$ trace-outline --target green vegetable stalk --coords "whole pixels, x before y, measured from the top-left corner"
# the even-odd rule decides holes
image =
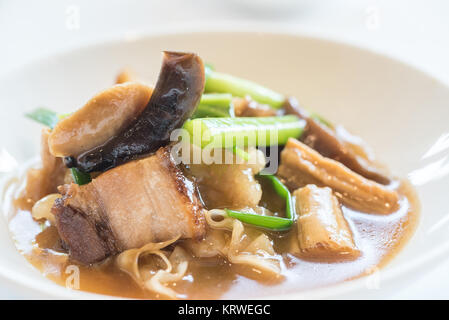
[[[232,95],[226,93],[220,94],[214,93],[216,94],[203,94],[200,103],[197,108],[192,118],[193,119],[197,118],[216,117],[234,117],[233,99]]]
[[[183,127],[189,134],[193,143],[202,148],[208,147],[217,148],[229,148],[249,146],[259,146],[284,145],[290,137],[297,138],[301,135],[305,127],[306,122],[293,115],[277,117],[251,117],[229,118],[203,118],[188,120]]]
[[[273,231],[284,231],[290,229],[294,222],[296,216],[293,202],[292,197],[289,191],[285,185],[276,177],[272,175],[259,176],[264,178],[269,179],[273,186],[275,191],[280,197],[286,201],[286,212],[285,217],[271,216],[266,216],[238,211],[226,209],[225,210],[228,216],[239,220],[245,223],[264,228],[269,229]]]
[[[244,150],[243,149],[236,146],[234,146],[232,150],[235,155],[236,155],[245,161],[249,161],[250,159],[250,155]]]
[[[76,168],[71,168],[71,170],[72,176],[76,184],[80,185],[84,185],[89,183],[92,181],[91,176],[90,174],[84,173],[79,170]]]
[[[200,101],[200,105],[210,105],[220,107],[227,108],[232,102],[233,97],[232,94],[226,93],[211,93],[209,94],[203,94]]]
[[[281,94],[248,80],[243,79],[230,75],[217,72],[213,70],[208,66],[205,67],[206,76],[205,93],[228,93],[238,97],[244,97],[248,95],[254,100],[262,104],[266,104],[276,109],[281,108],[285,101],[285,97]]]

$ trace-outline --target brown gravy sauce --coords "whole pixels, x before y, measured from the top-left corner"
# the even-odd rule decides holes
[[[402,198],[399,210],[391,215],[378,215],[362,213],[343,207],[344,214],[353,232],[355,241],[362,255],[353,261],[327,263],[305,260],[290,253],[292,241],[296,241],[296,228],[285,234],[271,234],[276,252],[282,255],[283,280],[272,281],[262,278],[249,267],[233,265],[221,258],[205,259],[194,259],[189,265],[189,271],[182,281],[173,284],[173,288],[179,293],[181,298],[194,299],[233,299],[259,297],[297,292],[338,283],[369,274],[388,263],[400,250],[412,235],[418,223],[419,211],[419,203],[414,191],[408,182],[402,182],[398,188]],[[30,263],[41,271],[43,275],[62,286],[66,286],[71,274],[69,266],[77,266],[80,271],[80,290],[107,295],[130,298],[153,299],[161,298],[151,292],[142,289],[126,274],[116,267],[112,258],[99,265],[90,267],[82,266],[68,260],[61,247],[56,228],[34,221],[31,216],[29,204],[16,200],[14,213],[9,222],[10,231],[18,249]]]

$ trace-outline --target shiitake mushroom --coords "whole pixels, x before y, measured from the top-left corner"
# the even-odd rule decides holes
[[[133,122],[117,135],[111,138],[107,142],[77,156],[66,157],[65,162],[68,167],[75,167],[85,173],[105,171],[155,151],[169,142],[171,132],[175,129],[180,128],[187,119],[192,115],[200,100],[204,90],[205,78],[203,62],[200,57],[192,53],[164,52],[162,66],[156,86],[146,107],[138,117]]]

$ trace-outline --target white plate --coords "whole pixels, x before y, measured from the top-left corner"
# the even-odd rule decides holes
[[[352,298],[387,297],[392,291],[407,285],[408,281],[430,271],[449,252],[449,238],[447,232],[449,204],[447,193],[449,189],[449,89],[436,80],[413,68],[383,56],[347,45],[318,39],[282,34],[265,33],[220,32],[216,33],[200,33],[172,34],[139,38],[133,41],[114,41],[94,45],[48,58],[23,68],[0,80],[0,147],[4,148],[0,158],[0,171],[5,150],[21,164],[38,153],[40,127],[25,119],[22,114],[38,106],[45,106],[61,112],[68,112],[80,106],[95,93],[111,84],[119,69],[128,66],[140,72],[143,77],[155,80],[159,70],[162,50],[196,51],[207,61],[213,63],[217,69],[260,82],[276,90],[297,96],[304,105],[347,127],[365,139],[397,175],[411,177],[417,188],[422,205],[422,217],[417,232],[405,249],[374,279],[364,278],[322,289],[269,298]],[[24,297],[57,298],[97,298],[101,296],[67,290],[52,283],[31,267],[17,251],[10,238],[6,219],[0,219],[0,277],[21,292]]]

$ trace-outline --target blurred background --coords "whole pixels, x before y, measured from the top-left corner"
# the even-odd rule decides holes
[[[449,85],[449,1],[439,0],[418,1],[392,0],[165,0],[42,0],[38,1],[14,0],[0,0],[0,78],[22,66],[55,53],[114,39],[127,39],[132,40],[144,35],[165,32],[205,30],[245,30],[250,31],[267,30],[302,34],[340,41],[366,48],[399,59],[420,69]],[[396,294],[395,298],[447,298],[449,261],[434,269],[433,273],[417,279],[410,279],[411,286]],[[0,288],[0,298],[15,296],[5,288]]]
[[[284,30],[306,34],[311,34],[352,43],[399,58],[431,73],[445,81],[449,81],[449,18],[449,2],[442,0],[415,1],[395,0],[146,0],[42,0],[38,1],[26,0],[0,0],[0,75],[21,65],[55,52],[108,39],[126,37],[132,39],[143,34],[190,29],[209,29],[217,28],[257,30],[261,24],[265,29]]]

